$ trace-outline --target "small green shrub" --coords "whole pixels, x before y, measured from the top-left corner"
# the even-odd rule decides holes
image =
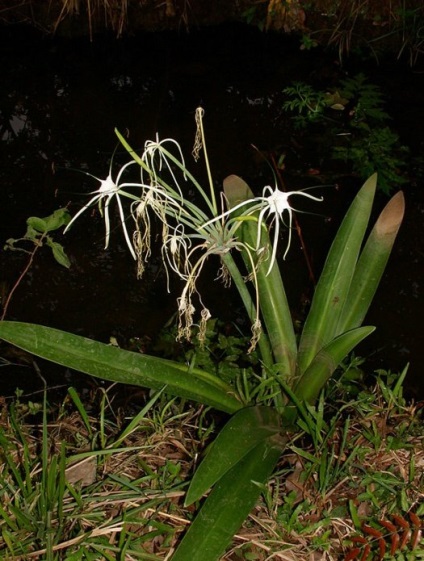
[[[387,194],[407,181],[402,170],[406,167],[409,151],[407,147],[400,144],[399,137],[388,125],[390,118],[384,107],[384,98],[379,87],[368,82],[364,74],[360,74],[340,81],[339,87],[328,92],[316,90],[310,85],[298,82],[283,90],[288,99],[283,105],[284,110],[292,113],[295,130],[306,130],[305,137],[310,130],[311,125],[321,125],[318,133],[323,140],[317,145],[314,139],[314,146],[324,159],[330,145],[331,159],[345,161],[351,168],[353,173],[364,179],[377,171],[379,178],[379,188]]]

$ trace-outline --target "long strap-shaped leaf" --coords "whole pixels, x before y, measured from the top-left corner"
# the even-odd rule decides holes
[[[191,369],[183,364],[142,354],[127,351],[86,338],[47,327],[25,323],[2,321],[0,325],[0,338],[13,344],[37,356],[102,379],[160,390],[165,385],[170,394],[197,401],[228,413],[233,413],[241,408],[242,404],[233,396],[234,392],[232,388],[215,376],[198,369]]]
[[[263,406],[243,408],[231,417],[210,447],[205,457],[197,469],[194,475],[186,496],[185,505],[189,505],[200,499],[208,490],[257,445],[268,437],[279,433],[281,429],[279,416],[275,409]]]
[[[369,326],[364,326],[347,332],[337,337],[332,341],[321,349],[314,358],[312,362],[300,379],[294,391],[297,399],[313,404],[318,397],[320,392],[339,364],[360,342],[375,330],[375,327]]]
[[[340,333],[361,325],[370,306],[384,271],[404,215],[405,205],[404,197],[402,192],[398,192],[390,200],[382,211],[375,224],[362,251],[352,280],[351,287],[340,318],[337,330]]]
[[[268,275],[268,263],[260,263],[256,271],[260,302],[260,308],[274,356],[275,362],[282,366],[284,375],[289,379],[294,374],[297,350],[296,340],[290,311],[284,287],[278,265],[275,263]],[[230,208],[241,202],[254,198],[252,191],[245,181],[236,175],[230,175],[224,181],[224,190]],[[258,224],[256,220],[245,220],[240,226],[239,231],[241,240],[253,247],[257,245],[257,234]],[[261,241],[265,245],[271,246],[267,233],[264,228]],[[245,258],[246,269],[251,273],[251,262]]]
[[[238,463],[220,479],[213,489],[172,557],[172,561],[217,561],[222,555],[236,533],[256,503],[264,485],[273,471],[286,443],[280,436],[272,436],[259,443]]]
[[[376,188],[377,177],[375,173],[365,183],[354,199],[339,229],[331,247],[314,294],[310,310],[303,329],[299,347],[298,366],[300,376],[305,372],[320,349],[341,333],[337,331],[340,316],[347,299],[361,246],[368,223]]]

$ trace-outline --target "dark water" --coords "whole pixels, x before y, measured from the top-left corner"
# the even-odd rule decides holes
[[[85,170],[102,179],[106,177],[111,154],[116,146],[114,128],[129,132],[132,145],[138,148],[155,135],[177,138],[187,156],[191,152],[195,131],[194,112],[199,103],[204,107],[207,141],[214,177],[218,185],[230,172],[243,176],[257,193],[274,180],[271,172],[250,145],[275,153],[290,145],[287,117],[281,110],[282,90],[294,80],[312,81],[319,88],[331,87],[342,76],[358,70],[358,62],[349,62],[343,69],[331,54],[316,50],[301,54],[296,41],[237,25],[181,33],[144,34],[118,41],[99,36],[95,41],[43,38],[33,31],[16,27],[0,28],[1,63],[0,116],[1,157],[0,174],[0,241],[24,235],[27,216],[43,216],[69,203],[72,214],[78,210],[89,192],[99,187],[95,180],[66,168]],[[167,295],[158,254],[152,258],[144,280],[138,282],[120,230],[113,231],[109,250],[104,251],[103,225],[100,215],[87,213],[64,238],[60,237],[73,264],[69,271],[55,264],[48,252],[41,252],[17,291],[8,311],[8,319],[35,322],[108,341],[111,334],[123,342],[132,337],[151,338],[174,313],[179,284]],[[389,265],[367,321],[379,329],[358,351],[369,358],[370,368],[402,369],[409,361],[408,389],[415,395],[424,397],[424,383],[421,371],[424,356],[422,291],[424,254],[423,223],[424,204],[421,184],[406,185],[407,215]],[[424,154],[420,135],[424,121],[424,76],[393,62],[378,66],[368,61],[361,70],[382,87],[394,119],[392,125],[415,156]],[[335,229],[361,182],[344,174],[338,178],[339,190],[326,189],[324,205],[318,210],[332,219],[300,217],[306,244],[318,272]],[[311,287],[299,243],[295,243],[282,269],[294,315],[301,317],[302,302],[310,296]],[[227,302],[223,303],[221,286],[204,281],[208,291],[206,298],[213,314],[231,322],[239,309],[237,294],[229,290]],[[0,256],[2,292],[7,293],[25,265],[25,255],[1,251]],[[24,385],[34,374],[31,368],[0,367],[0,383],[9,391],[10,383]],[[295,189],[321,182],[298,170],[298,162],[289,158],[285,181]],[[321,166],[311,152],[303,169]],[[116,151],[116,170],[127,160],[124,152]],[[192,171],[201,178],[204,172],[190,164]],[[376,206],[382,207],[386,199],[380,194]],[[8,348],[0,349],[11,360]]]

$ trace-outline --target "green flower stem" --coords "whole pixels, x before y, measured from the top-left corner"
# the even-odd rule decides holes
[[[232,279],[236,286],[250,320],[252,324],[256,321],[257,311],[245,281],[231,254],[229,253],[225,253],[220,257],[230,273]],[[274,363],[272,351],[266,334],[261,334],[258,343],[263,363],[266,368],[270,369]]]
[[[214,194],[212,201],[211,201],[201,186],[195,178],[186,168],[183,163],[170,152],[161,146],[159,151],[163,154],[178,167],[187,179],[189,179],[198,191],[206,203],[213,214],[213,217],[217,215],[215,196]],[[136,163],[140,165],[150,176],[152,171],[129,144],[119,131],[115,128],[115,133],[122,144]],[[181,196],[176,190],[171,187],[159,177],[157,179],[170,195],[176,199],[182,202]],[[184,200],[184,203],[188,206],[193,207],[197,212],[202,214],[202,220],[207,221],[208,219],[207,215],[201,213],[200,209],[188,201]]]
[[[275,361],[286,382],[290,384],[295,372],[297,351],[296,340],[290,311],[284,287],[278,266],[275,263],[268,275],[266,262],[259,265],[257,272],[257,281],[259,289],[260,307],[262,315],[264,319]]]

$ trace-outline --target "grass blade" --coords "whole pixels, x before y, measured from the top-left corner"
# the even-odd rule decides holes
[[[74,387],[68,387],[68,393],[70,396],[79,413],[84,424],[90,439],[94,438],[93,437],[93,432],[91,427],[91,423],[85,407],[84,406],[77,392]]]

